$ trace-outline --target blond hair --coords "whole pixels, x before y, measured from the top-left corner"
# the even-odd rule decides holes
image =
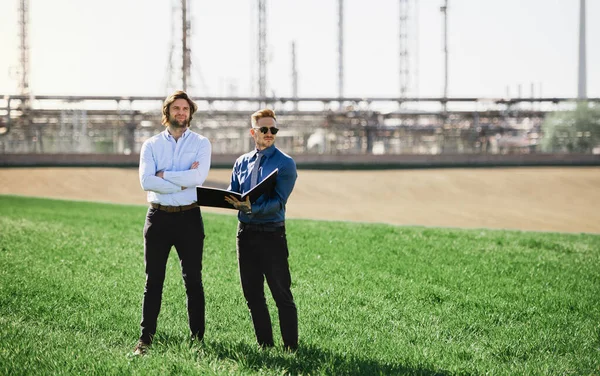
[[[262,118],[273,118],[276,122],[276,116],[274,111],[270,109],[262,109],[257,111],[251,115],[251,122],[253,127],[257,124],[258,120]]]

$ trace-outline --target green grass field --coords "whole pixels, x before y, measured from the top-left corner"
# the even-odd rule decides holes
[[[232,215],[205,214],[204,282],[207,302],[207,329],[204,345],[189,344],[184,290],[175,251],[170,255],[157,336],[147,357],[130,356],[137,339],[144,282],[142,230],[146,207],[0,196],[0,375],[81,374],[89,375],[280,374],[372,375],[520,374],[600,374],[600,235],[535,233],[508,231],[440,229],[352,223],[289,220],[287,225],[294,293],[299,311],[301,348],[294,354],[285,353],[279,347],[265,351],[256,348],[251,322],[239,286],[235,250],[236,217]],[[275,306],[269,295],[275,334],[279,334]]]

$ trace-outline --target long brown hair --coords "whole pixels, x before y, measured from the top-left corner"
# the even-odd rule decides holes
[[[169,119],[169,110],[170,106],[175,100],[180,99],[185,99],[188,103],[190,107],[190,114],[188,123],[188,127],[190,125],[193,118],[193,114],[197,111],[198,107],[194,100],[193,102],[186,92],[178,90],[165,99],[162,109],[162,124],[167,126]]]

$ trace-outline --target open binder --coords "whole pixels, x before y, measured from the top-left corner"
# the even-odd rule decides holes
[[[278,171],[278,169],[276,169],[249,191],[242,195],[239,193],[217,188],[200,186],[196,186],[197,192],[197,204],[200,206],[216,207],[220,208],[235,209],[232,205],[225,201],[225,197],[230,195],[235,197],[240,201],[245,201],[248,196],[250,197],[250,202],[253,203],[262,195],[266,193],[270,193],[274,188]]]

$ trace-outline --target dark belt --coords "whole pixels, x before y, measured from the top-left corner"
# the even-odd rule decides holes
[[[189,204],[191,205],[177,206],[165,206],[160,204],[152,203],[150,204],[152,208],[171,213],[187,211],[198,207],[197,203]]]
[[[259,224],[247,224],[239,221],[239,225],[241,229],[250,231],[267,232],[274,232],[283,229],[285,226],[285,222],[278,222]]]

